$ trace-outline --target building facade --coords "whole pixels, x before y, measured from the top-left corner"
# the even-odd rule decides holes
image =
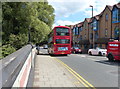
[[[119,3],[117,4],[116,4],[112,6],[106,5],[105,9],[98,15],[94,16],[91,18],[85,18],[85,20],[84,21],[77,24],[73,26],[72,30],[73,32],[73,40],[74,46],[78,46],[83,50],[87,52],[87,51],[89,48],[93,48],[94,45],[94,49],[96,47],[107,48],[107,46],[108,42],[114,40],[119,40],[120,42],[120,3]]]
[[[119,3],[115,5],[114,4],[112,11],[112,34],[113,32],[112,37],[113,39],[118,40],[120,41],[120,3]]]
[[[112,13],[111,15],[112,11],[111,13],[112,9],[112,6],[109,6],[107,5],[101,14],[99,18],[99,37],[97,41],[99,42],[97,42],[99,47],[103,48],[107,48],[107,44],[110,40],[112,37],[112,18],[111,20]]]

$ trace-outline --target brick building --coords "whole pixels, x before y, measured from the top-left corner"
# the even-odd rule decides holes
[[[120,40],[120,3],[116,4],[112,6],[106,5],[105,9],[98,15],[95,16],[91,18],[85,18],[85,20],[84,21],[79,23],[75,25],[71,28],[73,32],[73,42],[74,46],[78,46],[83,50],[84,50],[86,53],[89,48],[93,48],[93,44],[94,42],[94,47],[98,47],[105,48],[107,47],[107,43],[110,41],[112,40],[110,39],[116,40]],[[94,36],[94,40],[93,38]]]
[[[111,17],[112,13],[111,15],[112,11],[111,13],[112,9],[112,6],[108,6],[108,4],[100,15],[99,18],[99,36],[96,42],[98,45],[97,46],[102,48],[106,48],[107,47],[107,43],[109,42],[112,37],[112,21]]]
[[[82,23],[82,25],[78,28],[82,28],[80,30],[79,36],[78,40],[79,39],[80,48],[84,51],[86,52],[89,48],[90,43],[89,38],[89,26],[90,18],[85,18],[85,19]]]
[[[116,39],[114,40],[119,40],[120,42],[120,3],[119,3],[115,5],[114,4],[112,11],[112,38]]]

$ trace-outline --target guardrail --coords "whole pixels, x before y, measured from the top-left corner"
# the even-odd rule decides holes
[[[0,67],[0,71],[1,75],[0,73],[1,78],[0,80],[3,80],[1,81],[2,83],[0,84],[0,88],[5,87],[10,87],[8,88],[17,87],[26,87],[28,80],[29,74],[32,66],[33,68],[34,66],[34,59],[36,54],[35,53],[35,48],[31,48],[33,47],[31,45],[27,45],[17,51],[8,56],[0,61],[0,63],[3,65]]]

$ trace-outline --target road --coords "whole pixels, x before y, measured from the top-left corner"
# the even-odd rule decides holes
[[[59,60],[60,60],[66,64],[81,76],[91,84],[95,87],[118,87],[118,69],[119,71],[118,65],[120,62],[109,62],[107,58],[102,56],[91,56],[87,54],[71,54],[67,56],[52,56],[58,59]],[[45,54],[47,54],[47,49],[41,49],[41,51]]]

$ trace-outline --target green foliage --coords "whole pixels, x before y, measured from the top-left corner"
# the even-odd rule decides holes
[[[55,15],[54,14],[54,9],[51,5],[50,6],[46,0],[43,0],[43,2],[2,2],[2,35],[2,45],[6,45],[9,44],[16,49],[18,49],[27,44],[28,42],[28,34],[30,30],[30,41],[33,43],[39,43],[47,39],[48,38],[46,38],[49,33],[51,28],[52,28],[52,23],[53,25]],[[1,17],[0,19],[1,21]]]
[[[25,34],[19,34],[17,35],[11,34],[9,40],[9,44],[15,48],[18,49],[25,45],[26,43],[27,45],[28,40],[28,36]]]
[[[0,59],[1,59],[10,54],[16,51],[16,49],[10,45],[5,45],[1,47],[0,46],[0,51],[2,48],[2,55],[0,55]]]

